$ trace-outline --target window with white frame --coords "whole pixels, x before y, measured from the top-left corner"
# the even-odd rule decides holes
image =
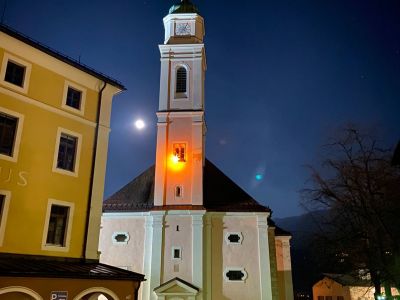
[[[176,93],[186,93],[187,91],[187,71],[185,67],[182,66],[178,68],[176,74]]]
[[[4,245],[3,244],[4,237],[7,220],[9,205],[10,198],[11,196],[11,192],[3,190],[0,190],[0,246]]]
[[[71,231],[74,209],[74,203],[50,199],[48,203],[45,226],[43,233],[43,237],[42,250],[68,251],[71,238]]]
[[[1,83],[6,86],[10,88],[20,92],[27,93],[28,89],[31,70],[31,64],[19,58],[8,53],[5,53],[3,57],[2,67],[1,68],[0,75]]]
[[[244,282],[247,278],[247,272],[243,269],[245,268],[229,267],[225,269],[224,274],[225,281],[232,282]]]
[[[119,244],[126,245],[128,242],[130,237],[128,233],[129,232],[114,232],[112,236],[112,240],[113,244]]]
[[[1,107],[0,108],[0,158],[11,161],[17,161],[23,122],[24,117],[20,114]]]
[[[63,128],[59,128],[57,133],[55,153],[54,156],[53,171],[56,172],[68,175],[77,176],[78,172],[80,157],[80,152],[82,135]]]
[[[74,83],[67,81],[65,83],[63,96],[62,105],[63,108],[74,112],[82,115],[84,112],[85,103],[86,95],[86,89],[83,87]]]
[[[182,258],[182,248],[180,247],[172,247],[172,259],[175,260],[181,260]]]
[[[189,83],[189,72],[186,66],[185,66],[179,65],[181,66],[177,66],[175,73],[175,99],[185,99],[188,97]]]
[[[243,236],[241,232],[227,232],[225,235],[225,240],[228,245],[238,245],[242,244],[243,238]]]

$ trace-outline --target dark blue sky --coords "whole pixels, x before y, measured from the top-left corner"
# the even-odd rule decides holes
[[[308,174],[303,165],[316,162],[320,147],[336,128],[349,122],[379,128],[383,141],[392,147],[400,137],[400,1],[367,0],[303,1],[267,1],[263,0],[237,1],[195,0],[206,23],[206,46],[208,65],[206,77],[206,115],[208,130],[206,144],[207,157],[260,202],[270,206],[277,217],[301,214],[298,191],[304,187]],[[122,81],[128,90],[114,99],[105,196],[110,195],[152,164],[155,156],[156,113],[159,89],[159,54],[157,45],[163,42],[164,33],[162,19],[174,1],[138,1],[118,0],[110,1],[8,0],[4,23],[74,58],[80,57],[82,62]],[[149,124],[144,132],[133,130],[132,122],[140,116]],[[254,176],[263,173],[263,180],[257,182]]]

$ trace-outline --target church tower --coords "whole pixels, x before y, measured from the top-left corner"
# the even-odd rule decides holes
[[[158,118],[154,203],[155,206],[203,206],[202,190],[205,140],[204,101],[204,83],[206,67],[206,59],[203,41],[204,33],[204,22],[197,9],[190,1],[183,0],[180,4],[172,6],[168,15],[163,19],[165,30],[165,37],[164,44],[159,46],[161,58],[160,92]]]
[[[104,202],[100,241],[101,261],[113,265],[145,274],[146,280],[141,289],[140,300],[215,300],[226,299],[293,300],[289,243],[290,234],[276,226],[270,218],[271,210],[256,201],[205,157],[204,85],[206,66],[205,48],[203,43],[204,33],[204,21],[196,7],[188,0],[182,0],[179,4],[173,5],[164,19],[165,36],[164,43],[159,46],[161,57],[161,66],[159,108],[157,112],[157,144],[155,164],[136,177]]]

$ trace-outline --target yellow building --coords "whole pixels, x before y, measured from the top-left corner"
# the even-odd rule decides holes
[[[86,298],[85,290],[92,294],[103,292],[111,299],[123,299],[130,295],[133,300],[142,279],[142,275],[99,264],[98,259],[98,243],[107,155],[112,97],[125,89],[122,84],[30,39],[8,27],[1,25],[0,32],[0,299],[26,299],[28,294],[34,299],[49,299],[53,291],[69,292],[68,300]],[[124,278],[127,288],[118,283],[118,291],[113,291],[112,280]],[[49,285],[47,280],[41,281],[41,277],[51,277],[54,283]],[[90,289],[94,286],[105,287],[98,291]],[[21,290],[14,290],[9,286],[19,286]],[[69,283],[65,285],[65,278],[70,278]],[[33,273],[35,278],[25,279]],[[90,282],[90,278],[95,278],[98,282]],[[85,278],[77,281],[71,278]],[[34,273],[27,266],[34,268]]]

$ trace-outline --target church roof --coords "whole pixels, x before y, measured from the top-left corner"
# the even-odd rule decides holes
[[[198,8],[189,0],[181,0],[181,2],[172,6],[169,10],[169,14],[174,14],[193,13],[197,13],[198,15],[199,11]]]
[[[208,211],[223,212],[270,212],[269,208],[261,205],[208,160],[206,160],[203,175],[203,207],[194,207],[188,206],[187,209],[200,208]],[[158,209],[154,207],[154,188],[155,166],[153,165],[114,194],[104,201],[103,208],[103,212],[140,212]]]

